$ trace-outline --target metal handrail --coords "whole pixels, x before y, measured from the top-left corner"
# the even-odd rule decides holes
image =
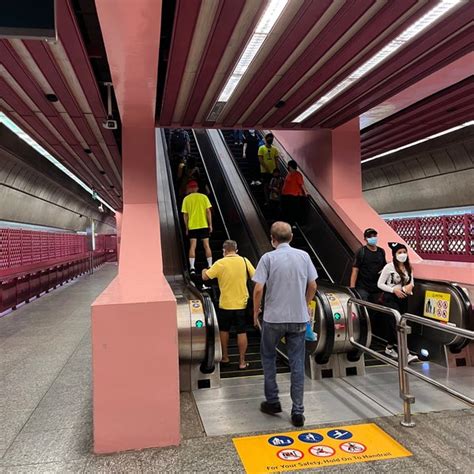
[[[407,325],[407,321],[411,321],[445,332],[450,333],[474,340],[474,332],[466,329],[450,326],[415,315],[408,313],[401,315],[397,310],[355,298],[349,298],[347,306],[348,310],[348,314],[352,315],[352,305],[355,305],[375,310],[382,313],[391,315],[396,319],[397,335],[397,339],[399,350],[399,361],[397,362],[357,342],[354,337],[353,321],[350,315],[348,318],[348,326],[349,340],[351,344],[363,351],[369,353],[374,357],[391,365],[398,368],[400,395],[404,403],[404,418],[401,422],[402,426],[411,427],[416,424],[411,420],[411,409],[410,404],[415,403],[415,398],[409,392],[409,386],[408,373],[430,384],[456,398],[472,406],[474,405],[474,400],[467,396],[455,390],[408,367],[408,350],[407,335],[411,332],[411,328]]]
[[[347,316],[349,339],[350,343],[361,350],[370,354],[374,357],[398,369],[399,385],[399,394],[404,406],[404,420],[400,423],[404,426],[411,427],[416,425],[411,419],[411,413],[410,404],[415,403],[415,398],[409,392],[409,382],[407,373],[404,369],[407,364],[407,359],[408,353],[406,335],[412,329],[406,326],[406,322],[402,322],[401,315],[397,310],[355,298],[349,298],[347,305]],[[399,350],[399,363],[361,344],[355,340],[354,335],[352,312],[352,304],[375,310],[395,317],[397,328],[397,339]]]

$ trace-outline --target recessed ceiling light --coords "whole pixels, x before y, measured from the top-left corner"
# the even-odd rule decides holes
[[[224,105],[230,98],[255,57],[274,26],[278,20],[288,1],[289,0],[269,0],[266,8],[259,20],[255,29],[238,61],[231,75],[228,79],[215,104],[207,119],[215,122]]]
[[[58,97],[54,94],[47,94],[45,95],[48,101],[52,102],[56,102],[58,101]]]
[[[84,148],[84,152],[87,154],[91,154],[92,153],[91,149],[87,148]]]
[[[8,128],[20,138],[33,148],[36,151],[46,158],[64,173],[77,183],[90,194],[94,195],[94,190],[62,164],[30,136],[26,133],[2,112],[0,112],[0,123],[4,124]],[[99,196],[96,198],[115,213],[115,210],[105,201]]]
[[[441,0],[438,4],[419,19],[388,44],[384,47],[325,95],[321,97],[292,121],[294,123],[301,123],[311,115],[362,77],[398,50],[408,42],[431,25],[461,2],[461,0]]]
[[[413,142],[385,152],[361,161],[361,163],[369,162],[394,153],[414,146],[433,139],[461,129],[470,126],[474,125],[474,120],[472,120],[460,125],[443,131],[429,136],[427,137]]]

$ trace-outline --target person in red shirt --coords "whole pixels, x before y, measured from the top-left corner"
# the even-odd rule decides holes
[[[301,210],[304,209],[303,203],[301,202],[302,198],[307,196],[307,191],[304,185],[303,175],[296,169],[298,168],[297,163],[293,160],[288,161],[288,173],[283,184],[281,200],[282,210],[284,220],[293,225],[297,222],[302,222],[302,217]]]

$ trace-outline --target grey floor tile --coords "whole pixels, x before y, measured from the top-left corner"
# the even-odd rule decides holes
[[[144,472],[144,469],[142,461],[145,456],[144,452],[124,452],[126,453],[121,453],[109,455],[103,455],[93,456],[87,461],[83,472],[92,474],[101,473],[139,473]]]
[[[36,464],[41,463],[70,461],[86,459],[90,454],[92,443],[92,434],[90,426],[80,426],[75,428],[49,431],[21,432],[16,438],[3,457],[2,462],[4,466],[15,465]]]
[[[77,474],[83,472],[86,464],[86,460],[80,460],[78,461],[44,463],[40,464],[11,466],[5,467],[0,466],[0,473],[5,474],[28,474],[32,473],[39,474],[61,473],[68,474]]]
[[[0,407],[0,451],[6,450],[12,443],[28,419],[31,414],[31,410],[5,410]]]
[[[205,436],[205,432],[194,400],[191,393],[180,393],[180,406],[181,428],[181,435],[183,439],[187,439]]]

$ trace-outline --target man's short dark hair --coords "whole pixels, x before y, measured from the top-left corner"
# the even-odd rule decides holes
[[[273,133],[269,133],[265,135],[265,139],[268,138],[274,138],[274,137]]]
[[[238,247],[237,246],[237,242],[233,240],[225,240],[223,244],[223,250],[227,252],[236,252]]]
[[[298,166],[295,160],[291,160],[288,162],[288,166],[293,169],[296,170],[297,170]]]
[[[364,238],[366,238],[373,237],[378,235],[378,233],[375,229],[371,228],[369,228],[364,231]]]
[[[270,233],[272,238],[279,243],[286,243],[291,241],[293,235],[292,230],[290,224],[280,221],[276,221],[271,227]]]

